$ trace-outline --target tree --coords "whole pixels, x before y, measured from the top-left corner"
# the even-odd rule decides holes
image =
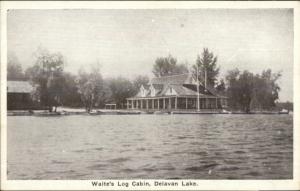
[[[240,97],[240,93],[238,88],[238,79],[240,72],[238,69],[235,69],[227,72],[229,73],[227,74],[225,79],[226,79],[228,86],[227,91],[227,95],[229,99],[228,100],[228,105],[233,109],[240,109],[240,105],[238,101],[235,100],[235,98]]]
[[[120,77],[116,78],[113,78],[109,80],[109,85],[112,95],[112,99],[117,105],[117,107],[121,108],[125,108],[126,102],[126,98],[134,96],[136,92],[134,86],[128,79]]]
[[[224,79],[221,79],[219,83],[217,84],[216,89],[217,91],[221,93],[225,93],[226,88],[225,84]]]
[[[281,73],[280,72],[276,73],[271,73],[273,72],[269,69],[267,70],[263,70],[260,76],[257,74],[254,82],[255,84],[254,95],[257,103],[252,105],[253,108],[268,109],[266,110],[276,107],[275,101],[279,98],[278,92],[279,94],[280,88],[278,84],[277,85],[277,80],[281,77]]]
[[[252,110],[256,109],[261,110],[267,110],[275,108],[276,105],[275,102],[278,98],[278,93],[280,89],[276,81],[280,78],[281,74],[279,73],[272,74],[271,70],[263,71],[261,75],[257,74],[256,75],[250,72],[246,71],[241,72],[236,69],[235,70],[229,71],[226,77],[227,83],[228,84],[227,95],[229,98],[229,106],[234,109],[242,110],[248,113]]]
[[[205,82],[205,72],[206,74],[206,80],[207,86],[214,87],[215,87],[217,79],[217,77],[219,73],[219,69],[217,66],[217,57],[211,52],[206,48],[204,48],[202,54],[197,56],[196,64],[194,65],[193,66],[193,73],[196,78],[197,74],[197,69],[198,71],[198,79],[203,85]]]
[[[157,58],[153,67],[153,71],[152,69],[153,74],[157,77],[167,76],[171,75],[187,73],[188,71],[187,67],[183,64],[181,64],[177,65],[177,59],[170,55],[167,57],[161,57]]]
[[[100,72],[100,68],[99,64],[98,64],[91,67],[91,73],[86,73],[82,68],[79,72],[77,83],[77,85],[78,91],[81,96],[81,99],[85,108],[87,112],[90,112],[93,108],[94,107],[99,107],[103,106],[106,101],[106,98],[109,96],[110,92],[107,85],[104,81]]]
[[[78,107],[83,106],[82,102],[81,101],[81,97],[79,93],[78,94],[77,80],[77,76],[70,73],[64,72],[63,74],[64,78],[64,82],[63,86],[62,95],[61,101],[62,105],[72,107]]]
[[[48,106],[50,113],[54,109],[56,112],[57,106],[61,103],[61,99],[64,81],[63,73],[64,65],[64,61],[63,57],[61,53],[51,53],[45,49],[39,48],[35,54],[36,58],[35,65],[27,69],[25,74],[37,87],[34,93],[35,98],[44,106]]]
[[[136,94],[135,92],[136,95],[138,93],[141,86],[144,85],[144,86],[148,84],[149,83],[149,79],[148,76],[144,76],[140,75],[136,77],[133,81],[133,86],[135,90]]]
[[[8,54],[7,71],[7,79],[10,80],[24,80],[25,76],[22,69],[22,66],[19,61],[15,54],[11,53]]]

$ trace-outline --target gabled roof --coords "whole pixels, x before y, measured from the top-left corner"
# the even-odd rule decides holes
[[[27,81],[7,81],[7,93],[31,93],[33,90],[33,86]]]
[[[183,96],[198,96],[197,91],[189,88],[182,85],[172,84],[166,86],[165,87],[162,92],[161,92],[159,96],[164,96],[166,92],[169,88],[173,88],[178,95]],[[202,98],[202,97],[209,98],[214,98],[215,96],[206,92],[203,92],[199,91],[199,97]],[[196,88],[195,89],[197,88],[196,85],[192,85]]]
[[[145,84],[147,85],[142,85],[141,88],[143,86],[145,88],[143,89],[149,90],[150,86],[149,84]]]
[[[166,92],[167,92],[169,88],[173,88],[178,95],[181,96],[198,96],[197,87],[197,86],[193,78],[192,74],[188,73],[184,74],[168,76],[154,78],[150,81],[148,85],[144,86],[145,90],[146,88],[146,93],[145,97],[151,97],[150,86],[152,85],[155,90],[155,96],[166,96]],[[214,88],[206,88],[202,85],[199,85],[199,97],[202,98],[209,98],[222,97],[226,98],[227,97],[223,96],[217,92]],[[140,92],[134,97],[141,97]]]
[[[155,90],[162,90],[164,86],[163,84],[152,84],[152,86],[153,86]]]
[[[193,83],[193,79],[192,74],[188,73],[184,74],[174,75],[168,76],[158,77],[151,79],[150,84],[180,84],[178,85],[187,84],[191,84]]]
[[[212,94],[216,96],[226,98],[225,94],[217,91],[214,87],[208,86],[205,88]]]
[[[206,89],[205,91],[205,87],[201,85],[199,85],[199,93],[205,95],[215,95]],[[183,85],[183,86],[193,91],[197,94],[197,85],[195,84],[187,84]]]
[[[170,87],[174,89],[179,95],[197,95],[197,92],[196,92],[181,85],[170,85]]]

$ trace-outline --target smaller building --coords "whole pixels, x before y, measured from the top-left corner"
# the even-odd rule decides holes
[[[31,97],[31,93],[34,89],[32,85],[27,81],[7,81],[7,109],[10,110],[27,109],[31,109],[33,105],[33,103]]]
[[[161,77],[153,78],[147,85],[139,87],[141,88],[137,95],[133,97],[127,98],[127,109],[154,110],[215,110],[222,109],[227,107],[227,97],[222,95],[213,88],[204,87],[201,83],[197,88],[197,82],[194,78],[193,75],[188,73],[189,74],[184,74]]]

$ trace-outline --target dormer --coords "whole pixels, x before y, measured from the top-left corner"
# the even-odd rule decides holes
[[[174,88],[170,87],[169,86],[165,94],[166,95],[177,95],[177,93]]]
[[[141,85],[140,89],[140,93],[141,97],[146,97],[146,94],[147,92],[143,85]]]
[[[153,97],[156,95],[156,90],[151,83],[149,90],[150,90],[150,96]]]

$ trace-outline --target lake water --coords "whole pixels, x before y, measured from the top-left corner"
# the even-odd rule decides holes
[[[8,116],[8,179],[72,179],[76,180],[91,179],[178,179],[291,179],[293,175],[293,115],[118,115],[85,116],[75,116],[46,117],[24,116]]]

